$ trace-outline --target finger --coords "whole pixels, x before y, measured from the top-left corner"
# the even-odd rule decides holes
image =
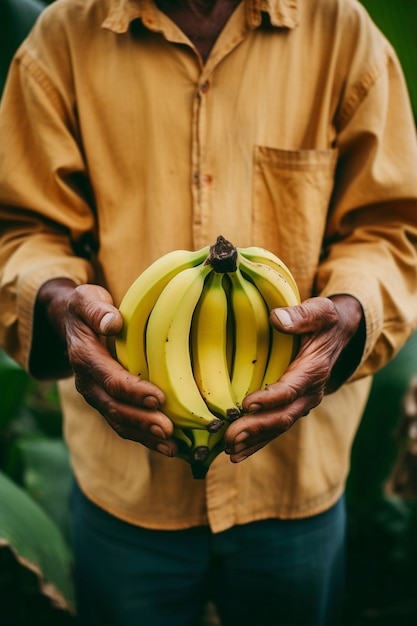
[[[295,406],[290,409],[269,411],[265,411],[251,415],[245,415],[233,422],[227,429],[225,433],[225,442],[230,452],[236,452],[249,447],[262,443],[264,444],[279,436],[290,429],[298,417],[297,407]],[[305,411],[303,408],[301,412]]]
[[[80,285],[74,291],[74,293],[68,304],[68,308],[69,312],[72,316],[81,320],[91,328],[96,334],[109,336],[114,335],[121,331],[123,324],[123,319],[118,309],[114,306],[113,301],[109,293],[102,287],[95,285]]]
[[[244,416],[240,418],[231,424],[226,431],[225,438],[226,453],[231,455],[232,462],[238,462],[260,449],[274,439],[282,435],[289,430],[300,417],[305,417],[313,407],[314,402],[308,398],[300,398],[290,406],[280,410],[264,411],[256,414]]]
[[[245,398],[242,403],[242,408],[249,414],[259,413],[261,411],[276,411],[283,407],[288,407],[297,403],[305,401],[309,410],[319,405],[324,397],[325,389],[325,383],[327,379],[327,371],[324,367],[317,364],[317,367],[302,368],[294,365],[293,369],[287,371],[280,380],[275,383],[270,384],[264,389],[252,393]]]
[[[290,307],[282,307],[271,310],[270,318],[271,324],[278,330],[285,333],[302,334],[315,332],[330,328],[337,323],[337,315],[335,307],[332,301],[327,298],[318,297],[311,298],[298,305]]]
[[[263,442],[249,447],[244,447],[236,452],[228,452],[226,449],[226,454],[229,454],[230,461],[233,463],[239,463],[243,461],[264,447],[265,447],[268,442]]]
[[[75,382],[77,390],[81,393],[87,402],[100,413],[117,433],[122,437],[142,442],[147,441],[161,442],[171,437],[173,432],[173,422],[163,413],[156,409],[149,409],[144,406],[136,406],[122,402],[117,398],[107,393],[106,389],[97,384],[92,380],[80,379],[76,377]]]
[[[248,415],[244,415],[230,424],[225,433],[225,442],[235,449],[234,446],[241,443],[245,438],[246,442],[246,446],[262,442],[267,442],[286,432],[291,428],[298,418],[308,414],[312,407],[313,402],[309,397],[298,398],[298,399],[289,406],[284,407],[280,409],[274,408],[267,411],[262,411]]]
[[[137,376],[130,373],[112,358],[105,346],[98,342],[84,342],[79,345],[74,341],[69,352],[71,363],[78,382],[79,391],[85,396],[90,393],[89,387],[93,383],[104,390],[108,396],[124,404],[129,404],[155,410],[165,403],[165,396],[162,390],[149,381],[142,380]]]
[[[287,406],[296,400],[303,393],[303,389],[298,388],[294,382],[294,379],[287,370],[286,374],[277,382],[269,385],[264,389],[253,392],[244,398],[242,405],[243,410],[248,413],[256,413],[270,409],[277,409],[282,406]]]

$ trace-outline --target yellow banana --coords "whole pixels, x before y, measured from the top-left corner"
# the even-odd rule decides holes
[[[238,402],[241,403],[246,395],[261,388],[268,359],[270,340],[272,329],[269,320],[269,314],[264,299],[254,284],[243,276],[239,268],[234,272],[228,273],[231,283],[230,300],[234,321],[234,331],[233,342],[234,348],[231,384]]]
[[[116,355],[119,361],[128,371],[144,379],[148,379],[148,372],[145,347],[145,329],[151,311],[162,290],[175,275],[185,269],[203,263],[209,252],[209,246],[196,251],[175,250],[162,256],[146,269],[134,282],[128,290],[123,298],[119,308],[124,320],[124,327],[115,342]]]
[[[211,413],[201,396],[192,371],[189,346],[191,322],[194,311],[204,287],[205,278],[212,270],[211,265],[202,263],[200,265],[183,270],[171,279],[162,291],[149,316],[146,332],[146,353],[150,380],[165,392],[166,398],[163,410],[176,426],[182,428],[208,428],[211,432],[222,426],[222,422]]]
[[[229,375],[231,378],[233,365],[234,345],[234,323],[235,325],[234,317],[231,310],[230,310],[227,316],[226,329],[226,358]],[[228,302],[230,302],[231,294],[231,282],[228,278],[223,281],[223,286],[225,290]]]
[[[263,263],[252,262],[239,253],[238,258],[238,265],[243,274],[252,280],[258,290],[259,290],[265,301],[269,311],[274,308],[286,306],[293,306],[299,304],[299,297],[287,281],[281,274],[272,267]],[[262,384],[262,388],[269,384],[276,382],[284,373],[294,356],[296,345],[296,340],[293,335],[289,335],[273,330],[271,338],[271,344],[269,357]]]
[[[241,413],[232,389],[227,362],[227,326],[228,304],[226,293],[223,286],[224,273],[213,271],[207,281],[195,310],[191,328],[191,342],[192,364],[195,379],[200,392],[211,412],[220,418],[230,421],[239,417]]]
[[[285,263],[282,260],[269,250],[255,246],[250,246],[252,247],[239,248],[239,252],[246,258],[253,262],[269,265],[278,271],[287,281],[299,299],[300,296],[298,286],[292,273]]]

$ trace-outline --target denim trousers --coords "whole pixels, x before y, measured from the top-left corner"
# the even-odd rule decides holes
[[[207,526],[171,531],[146,529],[121,521],[94,505],[75,484],[71,500],[78,619],[81,626],[198,626],[202,610],[208,600],[214,601],[223,626],[336,626],[344,592],[345,548],[345,531],[346,519],[344,497],[326,512],[312,517],[296,520],[267,519],[233,527],[221,533],[213,534]]]

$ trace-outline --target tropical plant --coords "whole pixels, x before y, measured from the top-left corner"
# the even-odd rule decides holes
[[[67,451],[61,434],[62,422],[55,385],[34,383],[25,371],[4,353],[0,351],[0,608],[0,622],[8,626],[32,624],[36,626],[58,626],[70,624],[74,619],[74,595],[72,577],[71,537],[68,524],[68,500],[71,484],[71,475]]]
[[[0,350],[0,622],[6,626],[17,626],[30,624],[34,626],[68,626],[74,622],[74,595],[72,577],[72,559],[70,535],[68,524],[68,499],[71,477],[67,451],[62,439],[62,421],[55,384],[41,384],[33,382],[25,371]],[[45,5],[39,0],[3,0],[0,4],[0,94],[3,88],[12,56]]]
[[[408,470],[416,482],[417,457],[415,445],[406,458],[403,448],[408,445],[406,433],[398,432],[404,412],[404,397],[417,371],[417,334],[415,334],[392,361],[375,376],[370,395],[352,451],[351,469],[347,485],[348,537],[348,559],[347,596],[345,621],[348,626],[414,626],[417,622],[417,602],[415,590],[417,571],[417,494],[407,497],[402,493],[396,493],[390,485],[390,479],[398,463],[409,462]],[[414,117],[417,123],[417,3],[413,0],[361,0],[368,12],[396,49],[406,78]]]

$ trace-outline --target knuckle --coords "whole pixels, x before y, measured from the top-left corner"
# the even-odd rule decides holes
[[[103,388],[110,396],[114,396],[116,397],[120,395],[120,389],[121,385],[119,379],[110,372],[106,372],[102,374],[101,384]]]
[[[80,372],[85,371],[85,360],[81,358],[80,353],[76,348],[75,350],[72,344],[68,349],[68,358],[74,372]]]
[[[103,415],[107,418],[113,423],[120,423],[120,413],[116,405],[112,399],[108,398],[103,400],[101,404],[101,411]]]
[[[317,385],[318,387],[322,387],[327,382],[331,375],[332,369],[330,363],[327,363],[322,366],[323,367],[319,370],[317,379]]]
[[[288,431],[292,426],[294,422],[294,418],[290,415],[289,414],[282,416],[280,419],[279,425],[280,431],[281,432],[283,433]]]
[[[300,395],[300,391],[297,385],[291,383],[286,381],[282,381],[282,396],[285,403],[289,404],[295,401]]]
[[[317,407],[322,401],[324,397],[325,393],[325,388],[323,387],[319,387],[321,388],[314,390],[316,391],[309,395],[308,409],[309,411]]]
[[[334,302],[330,298],[325,298],[324,301],[326,306],[324,308],[324,319],[326,320],[329,327],[336,325],[338,320],[338,314],[337,309]]]

